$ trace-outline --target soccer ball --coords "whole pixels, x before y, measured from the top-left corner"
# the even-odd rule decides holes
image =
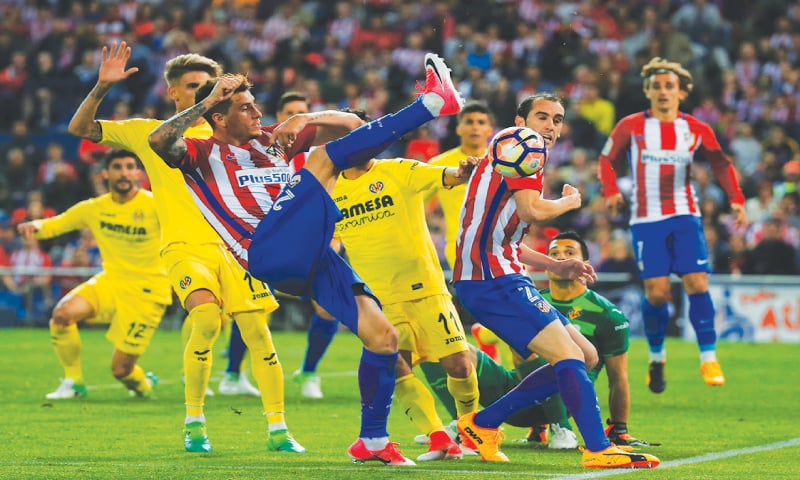
[[[541,135],[528,127],[515,126],[506,128],[497,133],[492,139],[489,146],[489,156],[494,170],[504,176],[518,178],[533,175],[543,168],[547,157],[547,151],[545,142]]]

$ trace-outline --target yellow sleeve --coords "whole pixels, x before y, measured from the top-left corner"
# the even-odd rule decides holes
[[[88,225],[85,220],[91,207],[93,199],[89,199],[78,203],[71,207],[63,213],[51,218],[36,221],[37,231],[35,235],[36,239],[46,239],[54,237],[70,232],[88,227]]]
[[[134,152],[140,157],[146,152],[150,150],[150,147],[147,138],[152,131],[163,122],[155,119],[145,119],[135,118],[121,121],[99,120],[102,132],[102,136],[101,143],[109,145],[113,147],[123,149]]]
[[[399,185],[407,186],[413,191],[419,193],[426,193],[438,187],[442,187],[442,177],[445,167],[434,166],[415,160],[399,158],[391,161],[395,166],[394,170],[399,180]]]

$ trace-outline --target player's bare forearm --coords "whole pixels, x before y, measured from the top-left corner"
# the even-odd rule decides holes
[[[442,180],[443,186],[449,188],[466,183],[470,179],[471,174],[478,162],[477,157],[468,157],[461,160],[458,167],[447,167],[444,171]]]
[[[78,137],[87,139],[98,143],[102,138],[102,131],[100,126],[96,121],[95,117],[100,104],[112,85],[102,85],[98,83],[93,88],[77,109],[68,126],[69,133]]]
[[[186,144],[182,137],[186,130],[196,122],[208,109],[204,102],[200,102],[189,108],[175,115],[163,123],[151,132],[148,138],[149,143],[152,149],[163,159],[170,165],[177,165],[187,152]]]

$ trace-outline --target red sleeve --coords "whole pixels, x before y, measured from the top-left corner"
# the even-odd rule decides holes
[[[544,167],[540,171],[533,175],[519,178],[503,177],[506,184],[511,191],[531,189],[541,192],[543,191],[543,187]]]
[[[615,169],[620,167],[626,157],[630,144],[632,131],[630,117],[626,117],[617,124],[612,131],[603,148],[599,157],[598,168],[598,174],[604,198],[620,193],[617,184],[617,177]]]
[[[208,149],[204,147],[211,143],[212,139],[205,139],[189,138],[183,137],[187,147],[187,151],[183,158],[177,162],[174,166],[182,169],[187,168],[193,169],[198,167],[199,161],[199,153]]]
[[[701,144],[697,150],[709,161],[710,166],[721,186],[725,191],[731,204],[744,204],[745,200],[743,193],[739,185],[733,165],[729,158],[724,154],[718,141],[713,131],[710,126],[702,122],[698,122],[701,139]]]
[[[314,141],[317,131],[317,127],[314,125],[307,125],[297,136],[291,147],[287,150],[286,155],[287,161],[302,152],[309,151],[312,146],[314,146]]]

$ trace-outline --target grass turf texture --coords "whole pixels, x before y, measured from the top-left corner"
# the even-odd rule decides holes
[[[288,375],[300,365],[305,344],[305,333],[277,331],[274,335],[286,377],[287,422],[293,435],[310,451],[304,455],[266,452],[266,425],[258,398],[215,396],[206,400],[207,425],[214,451],[210,454],[190,454],[183,451],[182,428],[184,419],[180,332],[160,331],[140,364],[162,377],[154,399],[131,398],[110,374],[111,347],[101,330],[82,330],[83,349],[82,360],[89,391],[88,399],[46,401],[44,394],[55,389],[62,371],[51,348],[47,330],[9,329],[0,331],[2,386],[0,390],[0,426],[4,446],[0,451],[0,479],[66,479],[194,479],[307,478],[344,479],[593,478],[607,475],[656,479],[799,478],[800,445],[798,400],[800,393],[794,364],[798,359],[798,345],[720,343],[719,351],[728,384],[716,389],[702,383],[695,344],[668,339],[667,390],[662,395],[651,394],[644,383],[646,372],[646,344],[641,340],[632,341],[629,366],[632,406],[628,427],[634,436],[664,445],[644,450],[661,457],[662,466],[652,471],[601,471],[582,469],[578,451],[555,451],[511,443],[527,431],[508,426],[503,449],[512,461],[505,464],[487,464],[472,456],[459,461],[422,463],[412,468],[385,467],[374,462],[353,466],[344,451],[358,435],[359,405],[356,370],[361,347],[356,337],[346,332],[336,337],[320,367],[325,398],[320,401],[305,401]],[[391,437],[412,460],[427,449],[412,442],[416,431],[398,407],[393,408],[389,424]],[[606,378],[603,374],[597,384],[603,418],[608,417]],[[211,385],[215,389],[227,361],[216,354]],[[697,457],[725,453],[732,456],[701,461]],[[773,444],[789,441],[788,448],[775,448]],[[749,451],[745,449],[766,446],[763,450]],[[219,339],[217,353],[226,343]]]

